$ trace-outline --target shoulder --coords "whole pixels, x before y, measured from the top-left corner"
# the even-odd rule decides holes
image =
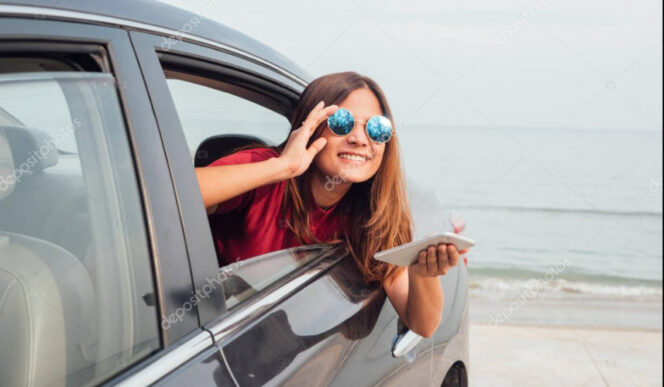
[[[279,156],[278,152],[271,148],[265,147],[258,147],[256,148],[246,149],[238,151],[218,159],[211,163],[210,166],[214,166],[234,164],[240,164],[256,162],[266,160],[270,158]]]

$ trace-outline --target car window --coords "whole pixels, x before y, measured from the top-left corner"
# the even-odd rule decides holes
[[[114,77],[107,73],[33,71],[22,73],[0,73],[0,110],[5,118],[0,124],[0,328],[0,385],[90,385],[102,381],[160,348],[158,312],[155,303],[155,290],[143,208]]]
[[[223,135],[240,135],[256,137],[269,145],[277,145],[287,138],[290,129],[290,125],[286,117],[260,105],[219,89],[172,77],[167,79],[168,87],[172,97],[193,159],[200,144],[205,140],[214,136]],[[210,82],[223,88],[228,85],[220,82]]]
[[[287,138],[290,130],[290,123],[285,116],[263,106],[243,96],[250,94],[242,88],[253,86],[240,86],[224,80],[222,75],[213,79],[205,77],[199,74],[170,71],[164,64],[167,84],[183,129],[187,144],[193,158],[203,150],[212,154],[219,154],[217,146],[224,148],[226,144],[232,144],[232,136],[252,136],[269,145],[279,144]],[[222,281],[226,300],[226,308],[231,309],[300,267],[322,255],[328,247],[324,245],[314,245],[276,251],[230,264],[221,268],[218,274],[218,280]],[[205,141],[220,135],[225,137],[220,141],[214,143],[211,148],[199,146]],[[261,89],[254,85],[252,92]],[[216,214],[215,217],[223,217],[225,214]],[[211,228],[217,223],[212,221]]]
[[[2,105],[5,111],[26,126],[32,128],[37,128],[51,137],[55,136],[59,128],[66,127],[72,120],[63,91],[56,81],[43,81],[41,82],[24,82],[19,85],[5,85],[7,93],[0,97],[4,99]],[[76,153],[76,145],[74,136],[63,136],[57,143],[57,150]],[[41,114],[34,114],[35,106],[38,106]],[[18,98],[13,98],[16,92]]]

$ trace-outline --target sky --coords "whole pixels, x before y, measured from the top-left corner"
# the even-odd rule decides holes
[[[526,128],[639,130],[662,131],[662,2],[654,0],[619,1],[497,0],[467,1],[423,1],[357,0],[313,1],[165,0],[169,4],[187,9],[236,29],[274,48],[316,76],[334,72],[352,70],[370,76],[378,82],[389,100],[397,126]]]

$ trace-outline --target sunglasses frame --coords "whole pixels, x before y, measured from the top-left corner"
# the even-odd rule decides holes
[[[379,144],[385,144],[390,141],[393,135],[394,129],[391,122],[388,118],[383,115],[375,115],[370,117],[367,121],[363,123],[363,126],[368,138],[373,142]],[[354,127],[356,121],[353,114],[348,109],[344,108],[339,108],[334,114],[330,115],[327,119],[327,124],[328,128],[334,135],[342,137],[347,136]],[[345,134],[339,134],[335,132],[332,128],[330,124],[330,119],[340,110],[346,111],[350,116],[353,122],[353,124],[349,132]],[[389,138],[385,141],[377,141],[370,136],[368,129],[368,124],[374,119],[385,120],[389,123],[390,129],[390,134]]]

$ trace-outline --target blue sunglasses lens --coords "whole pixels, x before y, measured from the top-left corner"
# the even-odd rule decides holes
[[[392,126],[390,120],[383,116],[374,116],[369,119],[366,125],[366,130],[369,137],[375,142],[384,143],[390,140],[392,135]]]
[[[348,110],[343,108],[339,108],[335,113],[328,117],[327,121],[328,125],[332,132],[338,135],[347,135],[353,129],[354,125],[354,119],[352,114]]]
[[[376,115],[370,118],[366,125],[366,131],[368,136],[374,141],[380,143],[384,143],[390,140],[392,135],[392,126],[390,120],[383,116]],[[328,126],[334,134],[342,136],[351,132],[355,124],[353,115],[350,111],[344,108],[340,108],[327,119]]]

